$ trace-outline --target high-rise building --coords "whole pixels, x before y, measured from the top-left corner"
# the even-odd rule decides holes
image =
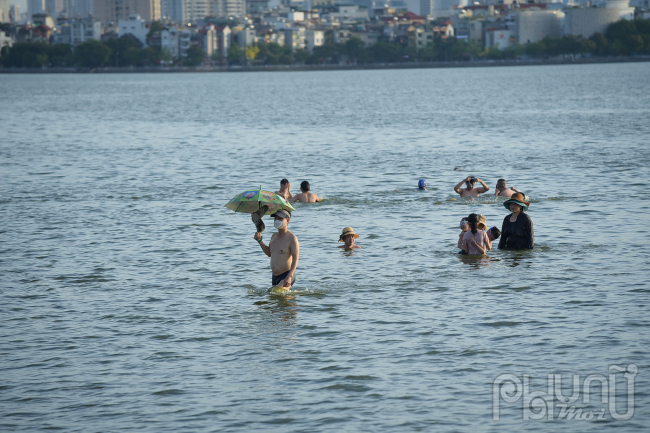
[[[28,10],[30,18],[35,14],[42,14],[45,10],[45,0],[28,0]]]
[[[10,4],[10,0],[0,0],[0,22],[10,22],[10,10],[11,6]]]
[[[219,17],[242,16],[246,14],[246,4],[245,0],[216,0],[216,6],[215,15]]]
[[[183,15],[185,20],[189,22],[193,22],[204,19],[207,16],[211,16],[215,15],[215,0],[183,0]]]
[[[51,16],[55,19],[58,18],[64,9],[64,0],[45,0],[45,11]]]
[[[64,8],[63,12],[67,18],[81,17],[84,18],[90,15],[95,15],[94,0],[64,0]]]
[[[116,23],[120,20],[127,20],[131,15],[136,14],[140,16],[144,21],[149,22],[161,19],[161,0],[94,0],[95,15],[105,26],[109,23]]]
[[[184,14],[184,5],[187,0],[161,0],[161,16],[173,22],[181,24],[187,22]]]
[[[10,14],[10,19],[13,24],[20,22],[22,20],[21,13],[20,5],[14,4],[15,5],[11,5]]]

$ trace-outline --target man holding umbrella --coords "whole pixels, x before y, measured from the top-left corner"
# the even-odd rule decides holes
[[[255,233],[254,238],[259,244],[265,254],[271,258],[270,262],[272,271],[272,285],[289,289],[295,281],[295,273],[299,259],[299,243],[297,237],[288,230],[288,224],[292,215],[288,210],[280,209],[271,215],[274,219],[274,227],[279,231],[273,234],[268,246],[263,241],[262,234],[259,232]]]

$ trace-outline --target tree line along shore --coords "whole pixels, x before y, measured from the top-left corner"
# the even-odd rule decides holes
[[[32,72],[36,69],[54,72],[86,72],[90,70],[109,72],[192,70],[277,70],[350,69],[501,65],[580,63],[597,63],[627,61],[647,61],[650,54],[650,19],[619,20],[609,25],[603,34],[597,33],[586,39],[579,36],[547,37],[534,43],[516,45],[503,49],[493,47],[485,50],[478,41],[450,38],[437,40],[432,44],[418,50],[411,46],[381,42],[368,47],[357,37],[338,44],[327,41],[324,45],[315,47],[312,53],[304,49],[293,51],[288,47],[273,43],[260,43],[251,47],[241,48],[235,43],[229,47],[227,59],[222,59],[218,53],[209,59],[199,45],[191,47],[186,58],[172,59],[165,50],[138,47],[131,38],[121,37],[106,41],[90,40],[73,47],[68,44],[51,44],[43,42],[22,42],[0,49],[0,62],[3,72]]]

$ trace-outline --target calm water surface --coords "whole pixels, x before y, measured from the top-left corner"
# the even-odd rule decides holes
[[[647,221],[650,210],[650,100],[648,63],[634,64],[431,70],[213,74],[1,75],[0,119],[0,430],[7,431],[58,429],[66,431],[276,431],[280,432],[400,431],[500,432],[505,431],[647,431],[650,421],[650,284]],[[636,364],[634,417],[616,421],[607,409],[604,420],[523,420],[522,402],[500,402],[501,421],[492,420],[493,383],[499,374],[531,375],[531,391],[546,392],[546,374],[561,374],[567,387],[573,375],[608,374],[611,365]],[[285,176],[295,189],[306,178],[324,202],[298,206],[289,226],[302,244],[297,282],[290,296],[270,296],[270,263],[252,237],[255,229],[248,216],[222,207],[231,197],[249,188],[277,189]],[[530,195],[537,247],[527,252],[492,251],[485,259],[462,259],[457,253],[458,219],[473,212],[487,215],[489,225],[499,225],[508,213],[491,195],[473,202],[454,200],[453,185],[472,173],[493,187],[500,177]],[[348,255],[335,247],[342,227],[353,226],[363,248]],[[625,413],[626,381],[620,372],[616,393],[618,412]],[[583,410],[606,408],[596,390],[590,403],[572,403]],[[432,189],[421,193],[414,188],[423,177]]]

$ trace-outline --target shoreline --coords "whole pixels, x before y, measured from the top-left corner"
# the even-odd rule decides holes
[[[220,72],[279,72],[302,71],[329,71],[354,70],[405,69],[453,68],[476,67],[533,66],[556,65],[593,64],[650,62],[650,56],[602,57],[586,57],[576,58],[572,56],[565,58],[514,60],[491,60],[401,63],[315,65],[272,65],[250,66],[226,66],[182,67],[121,67],[85,68],[68,67],[48,68],[0,68],[0,73],[10,74],[75,73],[168,73],[191,72],[199,73]]]

